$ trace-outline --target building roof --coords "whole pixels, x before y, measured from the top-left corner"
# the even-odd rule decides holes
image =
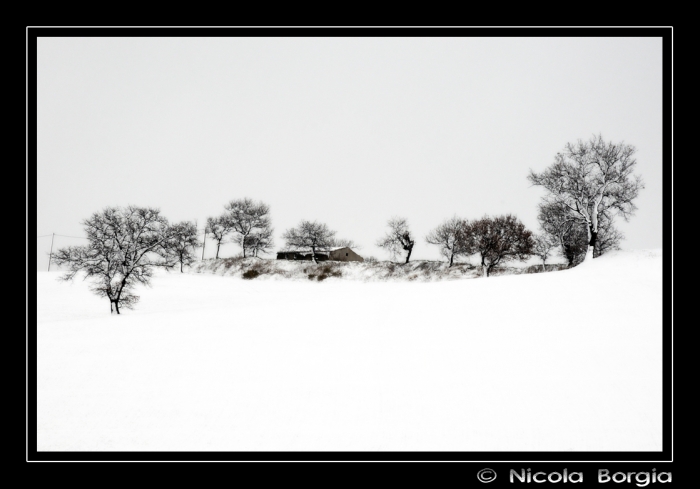
[[[345,246],[339,247],[334,247],[322,249],[317,249],[315,253],[327,253],[347,248],[350,249],[349,247]],[[280,250],[276,253],[293,253],[310,254],[312,250],[308,249],[302,250]]]
[[[311,254],[311,249],[306,249],[308,250],[281,250],[276,253],[292,253],[307,254]],[[316,254],[323,253],[327,253],[330,251],[326,250],[316,250]]]

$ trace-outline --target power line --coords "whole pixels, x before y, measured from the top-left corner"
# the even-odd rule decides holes
[[[84,239],[89,239],[85,237],[70,236],[57,234],[55,235],[58,236],[73,238]]]
[[[58,236],[71,238],[84,239],[89,239],[85,237],[72,236],[56,234],[49,234],[45,235],[37,236],[37,239],[45,237],[54,236]]]

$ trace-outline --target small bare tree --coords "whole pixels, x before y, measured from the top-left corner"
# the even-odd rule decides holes
[[[464,232],[463,234],[465,224],[464,220],[454,216],[441,224],[426,236],[427,243],[439,246],[440,252],[449,262],[449,267],[453,266],[454,257],[465,252]]]
[[[610,217],[617,213],[627,221],[636,209],[633,201],[644,187],[641,177],[632,174],[637,162],[634,156],[636,150],[633,146],[622,143],[605,142],[599,134],[585,142],[580,140],[575,144],[567,144],[563,152],[557,154],[554,163],[540,174],[530,170],[528,179],[535,185],[544,187],[548,192],[543,198],[544,203],[556,205],[566,210],[569,216],[586,226],[588,242],[586,256],[593,258],[597,243],[601,214],[606,213]]]
[[[377,246],[385,249],[390,252],[391,256],[395,259],[400,254],[402,250],[407,252],[405,263],[409,263],[409,261],[415,241],[408,227],[407,219],[395,217],[390,219],[387,224],[390,229],[385,236],[377,242]]]
[[[197,235],[197,227],[194,222],[185,221],[172,225],[170,229],[170,238],[166,241],[166,246],[169,252],[174,255],[175,259],[180,265],[180,271],[183,272],[183,266],[188,266],[195,262],[195,250],[200,244]]]
[[[587,248],[586,232],[576,218],[570,215],[567,208],[555,203],[551,203],[541,202],[538,207],[538,219],[541,229],[555,241],[559,244],[561,255],[567,259],[569,267],[576,265],[578,263],[577,258],[580,254],[582,249],[584,256]],[[581,244],[580,233],[583,232],[583,248],[580,248]]]
[[[356,244],[353,240],[349,239],[339,239],[337,238],[333,240],[332,248],[333,247],[339,248],[342,247],[347,247],[353,249],[358,250],[362,249],[362,247]]]
[[[251,251],[254,257],[258,257],[258,253],[269,253],[272,249],[274,245],[273,230],[269,225],[260,229],[259,229],[248,235],[245,239],[245,247]]]
[[[69,271],[62,279],[71,280],[80,272],[85,272],[85,278],[93,278],[91,290],[98,295],[109,299],[111,312],[120,313],[120,308],[133,308],[140,298],[132,292],[136,284],[149,285],[155,267],[173,268],[176,264],[167,248],[167,243],[170,238],[170,226],[158,209],[129,206],[125,208],[109,207],[83,221],[89,244],[82,246],[73,246],[59,250],[54,256],[56,264],[68,266]]]
[[[225,238],[234,230],[232,224],[226,215],[217,217],[208,217],[206,224],[205,233],[212,235],[217,245],[216,254],[215,258],[218,259],[220,247]]]
[[[304,250],[310,249],[314,263],[318,263],[316,255],[316,251],[327,251],[334,246],[336,232],[329,229],[326,224],[302,220],[300,224],[295,228],[290,228],[284,232],[283,238],[286,242],[287,249]]]
[[[542,265],[543,271],[546,271],[546,261],[560,244],[547,233],[537,234],[534,240],[533,254],[539,257],[542,261]]]
[[[594,256],[596,258],[606,253],[606,252],[619,249],[620,242],[624,239],[624,235],[616,229],[611,218],[604,213],[599,223],[599,232],[597,240],[597,244]]]
[[[589,245],[589,237],[587,231],[587,225],[578,220],[568,212],[568,209],[558,204],[544,202],[539,205],[538,220],[543,231],[546,234],[560,246],[561,255],[566,258],[569,267],[573,267],[584,261]],[[598,215],[598,234],[593,256],[596,258],[609,250],[618,249],[623,235],[614,227],[613,218],[605,211]]]
[[[258,234],[258,238],[261,238],[263,230],[271,230],[271,222],[269,214],[269,206],[261,202],[256,202],[249,198],[244,198],[229,202],[225,207],[227,214],[226,214],[233,231],[237,236],[237,242],[241,247],[243,251],[243,257],[246,257],[246,252],[250,245],[258,243],[257,239],[249,239],[250,235]],[[256,251],[260,251],[259,247]]]
[[[531,254],[535,244],[530,231],[514,216],[510,214],[493,218],[486,216],[481,219],[468,223],[464,228],[466,248],[466,254],[479,254],[484,277],[489,276],[494,267],[504,262],[517,259],[522,261],[528,259]]]

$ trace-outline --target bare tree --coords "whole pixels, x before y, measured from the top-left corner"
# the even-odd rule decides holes
[[[599,223],[599,230],[594,258],[596,258],[606,253],[606,252],[619,249],[620,242],[624,239],[624,235],[614,227],[612,218],[603,213]]]
[[[584,261],[589,245],[589,241],[586,224],[578,220],[568,212],[567,208],[555,203],[544,203],[539,204],[538,220],[543,231],[559,244],[562,256],[566,258],[569,267],[573,267]],[[618,249],[623,235],[614,227],[613,218],[605,210],[598,215],[598,235],[593,257],[597,257],[609,250]]]
[[[206,224],[205,233],[212,235],[217,244],[217,249],[215,258],[218,259],[220,247],[223,241],[233,230],[232,224],[226,215],[216,217],[208,217]]]
[[[336,231],[331,231],[326,224],[302,220],[300,224],[295,228],[289,229],[284,232],[283,238],[286,242],[287,249],[305,250],[307,249],[311,251],[313,262],[318,263],[316,256],[316,251],[327,251],[334,246]]]
[[[534,242],[533,254],[539,257],[542,261],[542,265],[543,271],[546,271],[546,261],[552,254],[555,249],[559,246],[559,242],[552,238],[552,236],[546,233],[542,233],[535,237]]]
[[[249,239],[250,236],[272,228],[269,213],[269,206],[261,202],[256,202],[249,198],[244,198],[229,202],[225,207],[227,213],[227,217],[233,230],[237,235],[237,242],[241,247],[243,251],[243,256],[246,257],[246,252],[250,245],[259,242],[255,239]],[[260,239],[263,234],[259,234]]]
[[[510,214],[493,218],[487,216],[483,218],[466,224],[464,229],[467,254],[480,254],[481,264],[484,276],[488,277],[495,266],[507,261],[514,260],[526,260],[532,253],[535,244],[531,232],[514,216]]]
[[[245,239],[245,247],[251,251],[254,257],[258,257],[258,253],[266,253],[270,252],[274,245],[273,230],[269,225],[257,230],[250,234]]]
[[[566,258],[569,266],[573,266],[579,263],[578,259],[582,249],[584,256],[587,248],[587,235],[584,228],[578,220],[568,212],[567,208],[555,203],[551,203],[541,202],[538,207],[538,219],[541,229],[559,244],[562,256]],[[580,240],[581,232],[583,232],[583,241]]]
[[[111,312],[120,313],[120,307],[133,308],[140,298],[133,293],[133,289],[136,284],[149,285],[155,267],[173,268],[176,264],[165,246],[170,237],[170,226],[158,209],[129,206],[125,208],[109,207],[83,221],[89,244],[82,246],[73,246],[59,250],[54,256],[56,263],[67,266],[69,271],[62,279],[71,280],[80,272],[85,272],[85,278],[93,278],[91,290],[98,295],[109,299]]]
[[[167,249],[175,258],[180,265],[180,271],[183,272],[183,266],[189,266],[195,261],[195,257],[194,253],[196,248],[200,245],[197,235],[197,227],[194,222],[185,221],[175,224],[170,227],[170,236],[166,243]]]
[[[402,250],[407,252],[405,263],[409,263],[409,261],[415,241],[408,227],[407,219],[395,217],[390,219],[387,223],[389,230],[385,236],[377,242],[377,246],[385,249],[390,252],[392,257],[395,258],[400,254]]]
[[[611,217],[615,214],[628,220],[636,209],[633,201],[644,187],[641,178],[632,174],[637,162],[634,156],[636,150],[633,146],[622,143],[617,144],[606,142],[598,135],[585,142],[580,140],[575,144],[568,143],[563,152],[556,155],[554,164],[539,174],[531,170],[528,177],[532,184],[544,187],[548,192],[543,198],[544,203],[559,206],[567,211],[568,215],[586,226],[588,244],[586,256],[593,258],[598,238],[600,217],[603,212]]]
[[[349,239],[344,239],[334,238],[332,246],[337,248],[342,247],[347,247],[353,249],[358,250],[362,249],[362,247],[355,243],[353,240]]]
[[[439,246],[440,252],[449,262],[449,267],[453,266],[454,257],[465,252],[464,232],[463,234],[465,224],[464,220],[454,216],[441,224],[426,236],[427,243]]]

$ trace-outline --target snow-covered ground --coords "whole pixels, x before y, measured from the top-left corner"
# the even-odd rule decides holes
[[[549,450],[639,451],[662,450],[662,299],[661,250],[611,253],[575,269],[548,273],[433,282],[366,282],[328,277],[324,282],[291,280],[248,280],[211,274],[158,273],[151,288],[137,289],[141,299],[136,310],[110,316],[108,302],[91,294],[87,282],[57,282],[60,272],[37,272],[38,313],[38,450],[386,450],[509,451]]]

